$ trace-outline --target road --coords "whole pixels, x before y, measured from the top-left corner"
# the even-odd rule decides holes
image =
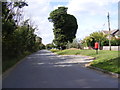
[[[118,80],[106,74],[104,74],[100,72],[95,71],[91,69],[85,68],[84,65],[86,63],[85,61],[89,60],[88,57],[82,56],[76,56],[78,57],[71,56],[73,57],[65,56],[61,56],[54,54],[49,51],[45,50],[41,50],[37,52],[32,54],[27,57],[10,72],[7,76],[3,78],[3,88],[118,88]]]

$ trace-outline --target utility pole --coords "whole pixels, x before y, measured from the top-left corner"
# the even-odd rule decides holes
[[[110,20],[109,11],[108,13],[108,17],[107,15],[108,20],[108,24],[109,32],[109,49],[111,52],[111,38],[110,34],[111,36],[110,27]]]

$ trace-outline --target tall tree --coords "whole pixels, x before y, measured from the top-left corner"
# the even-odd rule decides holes
[[[38,44],[36,44],[36,34],[35,36],[34,32],[36,28],[33,28],[32,24],[31,26],[29,20],[29,19],[24,21],[19,25],[15,22],[20,22],[15,20],[18,20],[14,17],[18,17],[18,16],[15,10],[19,8],[20,9],[28,5],[24,2],[2,2],[2,56],[3,60],[7,60],[9,57],[9,59],[15,57],[19,56],[23,54],[25,53],[23,52],[29,51],[27,52],[32,52],[36,50],[37,50]],[[21,14],[19,10],[16,11],[19,12]]]
[[[69,8],[65,7],[58,7],[58,9],[56,9],[50,13],[50,17],[48,18],[49,20],[50,21],[54,23],[54,27],[53,29],[54,35],[54,39],[53,41],[55,45],[59,48],[64,49],[66,48],[66,44],[69,42],[67,41],[72,42],[73,40],[76,36],[77,29],[78,27],[76,18],[72,15],[68,14],[67,13],[67,9]]]
[[[19,20],[22,16],[22,14],[21,10],[24,6],[28,6],[25,2],[21,2],[21,1],[19,2],[2,2],[2,58],[3,72],[8,68],[12,66],[16,61],[21,60],[19,59],[29,53],[31,53],[40,49],[45,48],[45,46],[40,42],[42,41],[37,41],[36,39],[36,35],[34,33],[35,29],[37,29],[35,26],[34,28],[32,24],[31,26],[30,19],[19,22],[21,21]],[[9,63],[11,64],[6,64]]]
[[[7,57],[9,57],[13,55],[13,50],[14,52],[13,46],[14,42],[13,44],[14,36],[15,35],[13,35],[16,28],[15,22],[13,18],[14,17],[14,13],[12,12],[10,12],[10,8],[9,8],[12,4],[9,2],[2,2],[2,51],[3,59]]]

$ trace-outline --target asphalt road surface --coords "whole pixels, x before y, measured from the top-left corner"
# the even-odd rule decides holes
[[[118,80],[106,74],[101,73],[91,69],[85,68],[84,65],[86,63],[89,61],[88,57],[82,56],[61,56],[54,54],[49,51],[45,50],[41,50],[27,57],[10,72],[9,72],[7,76],[3,78],[3,82],[2,84],[3,88],[118,88]]]

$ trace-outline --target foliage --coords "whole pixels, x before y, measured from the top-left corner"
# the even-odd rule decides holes
[[[52,20],[50,21],[54,23],[54,30],[53,28],[54,35],[54,39],[53,41],[56,46],[60,49],[61,47],[61,49],[65,49],[66,48],[66,44],[69,42],[67,41],[72,42],[75,37],[76,37],[75,35],[77,31],[78,25],[77,26],[77,21],[75,17],[73,15],[67,14],[67,8],[65,7],[58,7],[58,9],[56,9],[50,13],[50,17],[47,19]]]
[[[92,32],[94,33],[90,34],[90,36],[85,37],[82,43],[87,43],[84,45],[94,47],[95,42],[99,42],[100,46],[103,46],[103,43],[108,39],[106,37],[108,36],[106,35],[101,32]]]
[[[101,32],[92,32],[94,33],[90,34],[90,36],[85,37],[83,41],[82,42],[83,45],[85,46],[89,46],[94,47],[94,43],[97,42],[101,43],[100,44],[100,46],[109,46],[109,39],[105,38],[108,36],[106,35]],[[110,41],[111,42],[111,46],[119,46],[120,44],[120,38],[118,38],[112,37]]]
[[[46,45],[46,49],[50,49],[54,48],[54,45],[50,43],[51,44],[48,44]]]
[[[68,42],[67,45],[68,50],[69,48],[73,48],[82,49],[81,43],[76,39],[74,39],[72,43]]]
[[[46,47],[42,42],[39,46],[40,51],[42,49],[46,49]]]
[[[36,38],[36,42],[41,43],[42,43],[42,38],[41,38],[37,36]]]
[[[37,50],[39,49],[42,50],[40,49],[45,49],[46,48],[44,44],[42,42],[42,38],[41,38],[37,36],[36,39],[36,46]]]
[[[120,38],[115,38],[110,40],[111,44],[111,46],[120,46]],[[105,46],[109,46],[109,40],[107,40],[102,44]]]
[[[9,62],[13,62],[13,63],[17,61],[18,61],[19,57],[22,57],[29,54],[25,54],[25,52],[31,53],[36,51],[40,49],[38,48],[41,43],[42,42],[36,41],[36,34],[35,36],[34,32],[36,28],[32,28],[34,27],[29,23],[29,19],[24,21],[20,24],[17,23],[20,21],[15,18],[18,17],[18,11],[20,15],[21,14],[19,10],[23,8],[24,6],[28,6],[28,4],[24,2],[2,2],[2,53],[3,67],[6,66],[12,66],[10,65],[5,65],[6,63],[8,64]],[[17,8],[17,12],[15,11]]]

